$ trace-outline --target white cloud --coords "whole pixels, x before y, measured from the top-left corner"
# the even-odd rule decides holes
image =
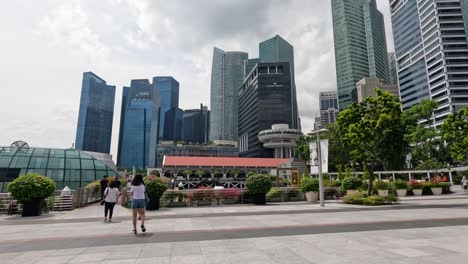
[[[228,50],[239,50],[249,52],[250,57],[258,57],[258,43],[277,34],[281,35],[295,47],[296,79],[299,106],[303,130],[307,131],[312,128],[313,118],[318,111],[318,92],[336,89],[336,83],[330,1],[316,0],[276,0],[262,1],[240,0],[199,0],[195,1],[179,0],[117,0],[95,1],[76,0],[62,1],[34,1],[18,0],[4,3],[0,12],[0,28],[3,34],[0,44],[0,70],[1,96],[15,99],[0,103],[0,145],[7,145],[18,138],[37,146],[69,147],[74,140],[79,106],[82,71],[93,71],[111,84],[117,85],[112,152],[116,154],[117,146],[122,86],[129,84],[131,79],[148,78],[155,76],[172,75],[180,82],[180,108],[195,108],[201,103],[209,105],[211,63],[213,45]],[[386,13],[387,35],[391,33],[388,26],[388,0],[378,0],[379,7]]]

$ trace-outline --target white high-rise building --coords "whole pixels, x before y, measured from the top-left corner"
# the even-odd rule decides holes
[[[401,100],[404,111],[424,99],[434,99],[440,104],[435,114],[434,124],[439,125],[444,121],[448,114],[468,105],[468,56],[467,33],[465,29],[461,3],[465,4],[466,0],[390,0],[391,14],[393,30]]]

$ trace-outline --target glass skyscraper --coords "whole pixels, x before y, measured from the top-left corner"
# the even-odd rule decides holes
[[[382,79],[386,82],[390,81],[388,70],[388,59],[385,32],[384,19],[382,14],[377,8],[375,0],[332,0],[332,9],[335,51],[336,68],[339,104],[340,109],[344,109],[353,103],[353,92],[356,88],[356,83],[364,77],[375,77]]]
[[[154,167],[156,162],[156,149],[159,135],[158,126],[159,119],[160,97],[158,90],[145,78],[140,80],[131,80],[131,87],[124,87],[123,89],[121,118],[118,153],[117,163],[119,167],[126,168],[141,168]]]
[[[403,1],[391,0],[390,4],[394,37],[401,100],[403,105],[403,109],[407,109],[425,99],[435,99],[440,105],[435,112],[434,125],[440,125],[450,113],[468,105],[468,55],[467,34],[464,27],[464,18],[462,14],[462,6],[466,6],[466,1],[462,0],[445,1],[427,0],[421,1],[413,0]]]
[[[104,153],[110,153],[112,130],[115,95],[115,86],[107,85],[105,81],[95,74],[91,72],[84,72],[83,75],[79,113],[76,136],[76,149]]]
[[[295,76],[294,63],[294,47],[280,36],[276,35],[276,36],[264,41],[259,44],[259,61],[263,63],[268,62],[288,62],[290,66],[291,76],[291,103],[293,107],[292,112],[292,119],[293,121],[290,127],[296,129],[301,129],[300,118],[299,120],[298,109],[296,94]]]
[[[169,140],[176,141],[181,140],[181,132],[182,128],[178,129],[177,125],[181,126],[182,122],[182,111],[179,107],[179,83],[173,77],[169,76],[162,77],[153,77],[153,86],[157,89],[160,95],[161,100],[159,120],[159,140]]]
[[[209,123],[210,113],[207,107],[202,104],[199,109],[190,109],[184,110],[183,115],[183,141],[190,144],[202,144],[208,142]]]
[[[337,92],[333,91],[334,92],[320,92],[319,98],[320,116],[320,125],[324,127],[329,124],[335,123],[339,113],[338,101],[338,97]]]
[[[210,140],[222,140],[237,141],[238,135],[238,91],[244,79],[244,63],[248,58],[248,54],[244,52],[227,52],[215,47],[213,54],[211,81],[211,94],[210,98],[211,106],[210,135]]]

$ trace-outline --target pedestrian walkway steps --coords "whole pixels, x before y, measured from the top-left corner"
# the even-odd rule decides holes
[[[54,203],[53,210],[56,211],[65,211],[72,210],[73,208],[73,196],[71,195],[59,195],[54,197]]]
[[[0,212],[2,213],[6,213],[10,214],[17,213],[20,211],[21,211],[21,204],[20,204],[15,200],[12,198],[10,193],[0,193]]]

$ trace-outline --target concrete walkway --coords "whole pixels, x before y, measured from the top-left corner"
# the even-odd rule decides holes
[[[468,255],[466,248],[468,244],[468,196],[445,196],[405,197],[399,205],[380,207],[369,207],[351,206],[338,203],[327,203],[325,209],[316,204],[298,203],[271,204],[266,206],[238,205],[214,207],[200,207],[168,209],[148,213],[147,234],[130,235],[131,228],[130,213],[128,209],[117,206],[113,223],[102,223],[103,207],[96,205],[64,213],[56,213],[35,219],[6,216],[0,217],[0,263],[237,263],[420,263],[466,263]]]

